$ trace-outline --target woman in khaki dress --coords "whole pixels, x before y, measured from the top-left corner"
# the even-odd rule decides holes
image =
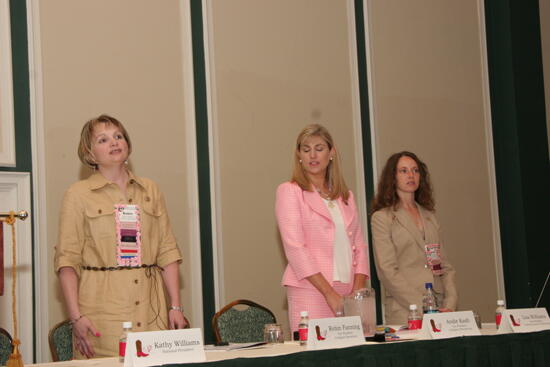
[[[127,160],[131,152],[131,141],[123,125],[113,117],[102,115],[87,122],[83,127],[78,152],[81,161],[96,170],[89,178],[75,183],[65,192],[60,215],[59,235],[55,256],[55,269],[58,274],[70,319],[73,324],[75,358],[118,356],[118,342],[124,321],[132,321],[134,331],[144,331],[180,328],[187,326],[180,303],[179,288],[179,266],[181,256],[171,229],[164,198],[157,185],[151,180],[135,176],[127,167]]]
[[[374,255],[377,273],[384,287],[385,297],[384,302],[385,324],[406,324],[410,304],[416,304],[421,310],[425,283],[432,283],[435,294],[439,302],[440,312],[456,310],[458,296],[455,283],[455,270],[445,257],[440,230],[435,214],[431,185],[427,166],[413,153],[405,151],[391,155],[382,171],[373,205],[373,213],[371,223]]]

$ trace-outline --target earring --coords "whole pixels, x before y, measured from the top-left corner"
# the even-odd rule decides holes
[[[331,162],[333,159],[332,155],[329,159],[330,159]]]
[[[125,159],[124,164],[128,165],[128,160],[126,160]]]
[[[302,160],[300,158],[299,163],[302,163]]]

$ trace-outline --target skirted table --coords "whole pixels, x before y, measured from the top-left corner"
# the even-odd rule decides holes
[[[370,344],[346,348],[314,351],[304,351],[276,356],[249,358],[239,358],[199,363],[188,364],[185,366],[206,367],[246,367],[251,366],[272,367],[277,366],[300,367],[320,367],[324,366],[337,367],[395,367],[408,366],[429,367],[433,366],[442,367],[513,367],[550,367],[550,330],[541,332],[464,337],[436,340],[423,340],[407,342],[391,342],[374,345]],[[177,364],[169,367],[181,367],[185,364]]]
[[[376,344],[372,343],[348,348],[312,351],[308,351],[294,343],[279,344],[258,349],[247,349],[227,351],[206,351],[207,362],[187,364],[173,364],[168,367],[272,367],[276,366],[293,367],[401,367],[407,366],[426,367],[550,367],[550,330],[541,332],[463,337],[438,340],[427,340],[392,342]],[[41,367],[122,367],[117,357],[78,361],[71,361],[37,364]]]

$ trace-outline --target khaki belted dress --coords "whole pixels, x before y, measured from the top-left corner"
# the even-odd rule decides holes
[[[161,268],[174,262],[181,262],[181,255],[172,232],[166,209],[164,197],[155,183],[149,179],[136,177],[129,171],[129,181],[125,198],[117,185],[107,180],[99,173],[95,173],[87,179],[73,184],[65,193],[60,214],[59,235],[55,253],[55,272],[64,267],[73,267],[79,277],[79,291],[78,300],[81,313],[90,319],[100,333],[100,337],[90,336],[96,357],[111,356],[118,355],[118,343],[122,330],[122,321],[133,321],[133,331],[146,331],[168,329],[167,314],[167,304],[161,272]],[[159,266],[146,268],[113,270],[118,267],[116,253],[117,246],[114,208],[114,204],[132,204],[140,206],[142,264]],[[75,350],[75,358],[84,357]]]

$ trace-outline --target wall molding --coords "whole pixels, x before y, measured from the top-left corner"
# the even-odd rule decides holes
[[[346,5],[347,11],[347,15],[350,69],[351,94],[352,98],[352,108],[355,156],[356,188],[355,196],[357,207],[360,213],[362,227],[364,230],[364,235],[368,236],[367,203],[364,164],[364,156],[362,136],[362,126],[361,105],[360,86],[359,82],[357,40],[355,16],[355,8],[353,0],[348,0]]]
[[[32,151],[32,171],[34,219],[34,239],[35,243],[34,256],[35,301],[36,355],[36,362],[50,361],[50,353],[48,341],[49,326],[49,304],[48,279],[47,275],[51,268],[48,257],[47,227],[48,223],[46,198],[45,145],[44,120],[44,109],[42,77],[41,44],[40,29],[39,0],[26,0],[27,16],[27,29],[29,64],[29,79],[30,115]]]
[[[206,64],[208,59],[205,53],[205,32],[204,28],[205,18],[205,4],[200,0],[190,0],[191,17],[194,88],[196,141],[199,206],[202,288],[202,306],[204,327],[203,331],[205,343],[213,343],[213,333],[210,322],[212,316],[216,311],[217,296],[214,260],[216,255],[213,243],[215,234],[213,232],[215,216],[213,214],[212,203],[214,199],[211,178],[212,171],[211,150],[212,141],[210,132],[211,126],[209,117],[210,109],[210,100],[208,95],[209,81],[208,70]]]
[[[362,135],[363,149],[363,155],[368,158],[364,160],[364,170],[365,177],[369,172],[372,176],[370,180],[365,179],[365,188],[367,195],[367,202],[365,206],[370,212],[372,200],[375,194],[375,189],[378,179],[377,158],[378,154],[375,124],[375,106],[373,89],[374,82],[373,73],[374,65],[372,48],[370,40],[372,32],[372,28],[369,15],[369,6],[370,2],[367,0],[355,0],[356,28],[363,33],[358,36],[358,60],[359,67],[364,69],[359,74],[361,101]],[[382,301],[382,287],[377,275],[374,260],[370,227],[368,225],[369,251],[369,258],[371,277],[371,285],[376,291],[376,300],[377,308],[376,313],[378,322],[383,323],[384,305]]]
[[[190,2],[187,0],[180,3],[180,15],[182,42],[181,46],[183,67],[182,77],[182,83],[184,90],[184,95],[186,138],[186,172],[197,172],[197,152],[195,118],[195,102],[193,68],[193,57],[192,53],[187,51],[192,50],[191,16]],[[202,272],[201,259],[199,208],[199,194],[197,176],[189,174],[187,179],[189,210],[189,225],[188,244],[190,247],[190,259],[186,262],[191,269],[191,279],[189,283],[191,287],[192,302],[192,314],[189,316],[193,327],[204,329],[203,314]]]
[[[12,67],[10,7],[9,0],[0,0],[0,166],[9,167],[15,167],[16,163],[15,142],[15,130],[14,105]]]
[[[214,269],[215,305],[217,311],[226,304],[225,289],[223,279],[224,270],[222,210],[221,193],[221,180],[219,150],[218,110],[216,86],[215,59],[213,41],[212,0],[203,3],[203,10],[205,66],[206,82],[207,88],[209,140],[211,182],[211,202],[213,203],[212,214],[212,245]]]
[[[374,61],[372,57],[372,46],[370,40],[372,32],[372,25],[369,18],[369,6],[370,0],[363,0],[363,19],[365,27],[364,30],[365,35],[366,69],[367,83],[368,107],[370,127],[371,150],[372,162],[372,181],[375,188],[378,180],[378,151],[375,124],[375,112],[376,110],[374,100],[374,95],[373,91],[374,87],[374,79],[373,75],[374,65]]]
[[[16,241],[17,278],[16,291],[19,338],[22,344],[21,351],[24,360],[31,364],[33,360],[33,344],[35,336],[33,318],[27,316],[33,314],[33,266],[32,243],[32,221],[30,217],[25,221],[17,220],[15,225]],[[30,174],[18,172],[0,172],[0,211],[4,212],[26,210],[32,217],[31,206],[31,195]],[[5,294],[0,299],[0,309],[6,310],[0,314],[0,324],[8,330],[12,336],[14,335],[11,308],[12,310],[12,282],[12,239],[11,230],[7,224],[4,228],[5,282]]]
[[[490,209],[491,217],[493,245],[497,285],[497,294],[499,299],[505,299],[505,291],[500,230],[500,226],[498,204],[498,196],[496,182],[496,174],[492,122],[491,105],[487,51],[487,41],[485,27],[485,13],[484,0],[477,0],[479,28],[479,38],[481,55],[482,75],[482,90],[483,98],[484,120],[486,139],[486,149],[488,168]]]

